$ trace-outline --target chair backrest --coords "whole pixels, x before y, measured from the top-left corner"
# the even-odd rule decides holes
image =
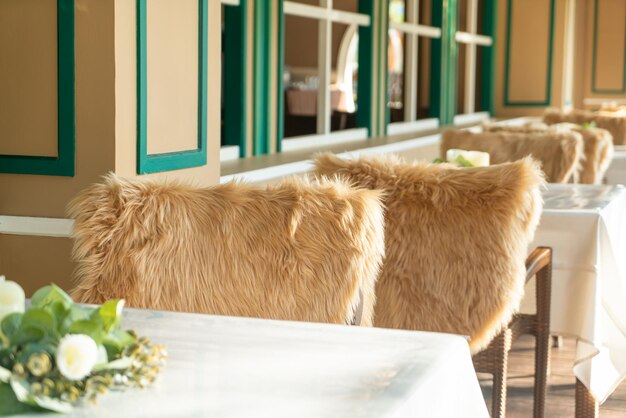
[[[626,145],[626,117],[623,113],[603,112],[594,112],[583,110],[573,110],[569,112],[564,112],[557,108],[549,108],[544,111],[543,122],[549,125],[566,122],[582,125],[594,122],[597,128],[605,129],[611,133],[614,145]]]
[[[530,156],[539,161],[548,181],[552,183],[558,183],[577,182],[581,159],[583,158],[583,140],[580,134],[573,132],[541,132],[521,133],[481,132],[477,133],[459,130],[448,130],[443,133],[441,145],[441,155],[445,156],[448,149],[476,150],[489,153],[491,163],[496,164],[514,161]]]
[[[580,169],[578,182],[584,184],[600,184],[602,181],[611,161],[614,149],[612,137],[609,131],[598,128],[585,128],[579,125],[568,123],[562,123],[550,126],[543,124],[532,124],[520,126],[513,126],[490,124],[483,124],[483,130],[487,132],[518,133],[534,133],[557,132],[554,130],[569,131],[573,131],[581,134],[584,145],[583,153],[585,157],[580,160]]]
[[[297,180],[266,188],[233,183],[207,188],[196,188],[176,183],[120,179],[110,174],[102,183],[91,186],[71,203],[69,213],[74,219],[74,256],[77,266],[73,296],[81,303],[101,303],[110,298],[124,298],[131,307],[315,322],[350,323],[362,307],[362,325],[371,325],[375,284],[384,252],[383,212],[378,191],[355,189],[340,181],[313,182]]]
[[[321,155],[316,160],[316,174],[321,175],[343,175],[357,186],[384,190],[386,255],[376,289],[375,326],[454,333],[470,336],[470,346],[473,352],[483,349],[511,318],[519,306],[524,290],[527,248],[532,239],[541,212],[542,200],[540,191],[542,176],[537,164],[529,158],[512,163],[487,167],[459,169],[448,164],[409,164],[392,157],[371,157],[354,160],[343,160],[331,155]]]

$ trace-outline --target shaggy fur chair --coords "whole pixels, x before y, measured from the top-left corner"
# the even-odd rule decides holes
[[[358,186],[384,190],[386,206],[386,257],[376,289],[375,325],[383,327],[456,333],[468,335],[476,372],[493,374],[492,418],[501,418],[505,416],[508,355],[512,343],[520,334],[532,334],[536,338],[535,353],[534,418],[542,418],[545,404],[550,346],[550,330],[551,249],[538,247],[526,260],[527,247],[532,239],[541,212],[542,202],[540,191],[543,180],[538,165],[528,157],[513,163],[479,168],[459,169],[450,165],[407,164],[393,157],[372,157],[346,161],[331,155],[320,155],[315,162],[317,175],[341,175]],[[534,277],[536,281],[537,313],[531,315],[513,314],[518,308],[527,282]]]
[[[457,169],[450,165],[409,164],[392,157],[371,157],[348,161],[325,153],[316,159],[316,174],[321,175],[339,175],[347,178],[357,186],[384,190],[386,206],[386,257],[376,289],[375,326],[456,333],[470,336],[470,347],[474,353],[484,349],[498,332],[510,321],[523,296],[525,280],[525,257],[540,215],[542,204],[540,189],[543,179],[537,164],[528,158],[512,163],[480,168]]]
[[[525,133],[529,134],[546,132],[571,131],[581,134],[584,145],[583,157],[580,162],[580,169],[578,181],[584,184],[601,184],[605,174],[611,162],[614,150],[613,142],[611,134],[606,130],[598,128],[584,128],[579,125],[567,123],[563,123],[550,126],[540,123],[520,126],[512,126],[489,124],[484,124],[482,129],[486,132],[519,133]]]
[[[599,112],[595,113],[590,111],[582,110],[573,110],[570,112],[563,112],[559,109],[555,108],[549,108],[544,111],[543,122],[550,125],[566,122],[581,125],[588,123],[594,122],[597,128],[601,128],[610,132],[612,136],[614,145],[626,145],[626,116],[620,113],[606,112]]]
[[[340,181],[294,181],[264,189],[237,183],[233,183],[207,188],[195,188],[176,183],[121,179],[109,174],[102,183],[91,186],[71,203],[69,213],[74,219],[74,258],[77,263],[76,286],[72,293],[77,302],[100,303],[112,298],[123,298],[133,307],[213,314],[336,323],[352,323],[357,310],[363,309],[360,324],[371,326],[375,295],[374,288],[384,252],[383,212],[378,191],[355,189]]]
[[[558,183],[577,182],[580,164],[583,154],[583,140],[580,134],[573,132],[506,133],[498,132],[485,132],[475,133],[467,131],[453,130],[448,130],[443,133],[441,145],[441,155],[445,156],[448,149],[454,149],[475,150],[489,153],[491,164],[498,164],[517,160],[530,156],[540,161],[547,180],[552,183]]]

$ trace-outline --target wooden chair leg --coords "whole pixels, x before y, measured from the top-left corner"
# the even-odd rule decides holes
[[[563,344],[563,338],[564,337],[555,335],[553,336],[552,337],[552,347],[555,348],[562,348]]]
[[[599,414],[599,405],[598,403],[586,387],[581,381],[577,379],[576,381],[575,412],[575,418],[598,418]]]

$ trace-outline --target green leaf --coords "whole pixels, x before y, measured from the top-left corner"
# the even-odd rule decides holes
[[[97,365],[93,369],[94,371],[109,370],[113,369],[118,370],[122,370],[130,368],[133,362],[133,359],[129,357],[123,357],[108,363]]]
[[[0,383],[0,416],[4,416],[22,414],[37,412],[42,412],[41,408],[22,403],[17,398],[10,385],[5,383]]]
[[[42,396],[33,396],[30,391],[30,386],[26,380],[12,378],[10,382],[11,387],[16,398],[20,402],[30,405],[39,407],[46,410],[62,413],[68,413],[72,411],[72,405],[69,403],[48,397]]]
[[[440,164],[446,162],[440,158],[435,158],[432,163],[435,164]]]
[[[67,413],[72,412],[73,408],[71,404],[60,400],[48,397],[42,396],[35,396],[31,399],[41,408],[55,412],[62,413]]]
[[[474,167],[474,165],[464,157],[462,155],[458,155],[460,156],[457,156],[454,162],[462,167]]]
[[[128,333],[124,331],[120,330],[113,330],[104,338],[103,343],[109,353],[109,357],[115,357],[115,355],[111,355],[109,348],[112,348],[114,354],[118,354],[123,348],[135,342],[135,338]]]
[[[43,287],[35,292],[31,299],[31,306],[38,307],[43,307],[48,305],[54,302],[60,302],[67,308],[73,305],[73,301],[69,295],[55,284],[51,284],[51,285]]]
[[[120,325],[122,316],[122,312],[124,305],[125,301],[122,299],[117,299],[108,301],[101,306],[97,311],[97,313],[102,320],[104,327],[107,332],[112,328],[116,328]]]
[[[31,343],[40,342],[46,338],[46,334],[44,330],[37,326],[29,325],[31,326],[23,326],[12,336],[11,341],[11,345],[19,346]]]
[[[2,332],[7,338],[11,339],[15,333],[20,327],[22,321],[23,313],[13,313],[4,317],[0,325]]]
[[[21,324],[22,327],[29,326],[39,327],[49,335],[57,335],[57,324],[55,316],[47,310],[40,308],[29,308],[24,314]]]
[[[71,326],[74,322],[81,321],[90,321],[101,322],[99,317],[94,320],[94,313],[97,309],[76,305],[72,305],[66,314],[61,327],[61,333],[66,334],[69,330]]]
[[[102,324],[94,321],[86,320],[80,320],[80,321],[73,322],[68,331],[72,334],[83,334],[87,335],[93,339],[97,345],[101,343],[105,335],[105,333],[102,327]]]

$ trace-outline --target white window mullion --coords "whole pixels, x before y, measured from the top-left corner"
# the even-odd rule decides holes
[[[405,32],[406,42],[406,58],[404,80],[404,120],[408,122],[416,120],[417,112],[417,85],[418,83],[417,76],[419,49],[419,44],[417,34]],[[406,20],[408,23],[419,24],[419,7],[418,0],[407,0],[406,5]]]
[[[331,71],[332,55],[331,57],[332,47],[332,22],[328,19],[319,20],[318,39],[318,64],[319,80],[317,93],[317,134],[326,134],[330,133],[331,112],[330,93]],[[321,6],[328,10],[332,9],[332,4],[333,0],[319,0]]]
[[[465,113],[474,113],[475,107],[475,84],[477,47],[475,43],[471,43],[466,45],[465,80],[465,96],[464,109]],[[473,34],[477,34],[477,0],[468,0],[467,7],[468,7],[467,16],[469,33]]]

